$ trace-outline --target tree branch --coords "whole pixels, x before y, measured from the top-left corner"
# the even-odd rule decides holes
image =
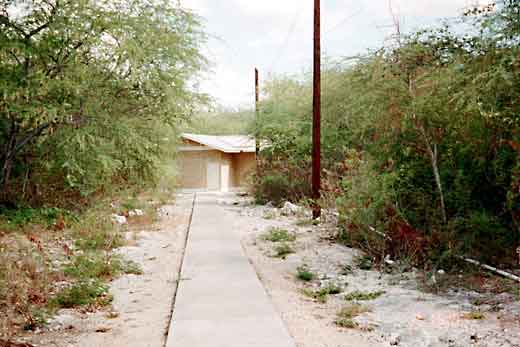
[[[13,29],[16,31],[24,37],[26,37],[27,33],[22,29],[16,25],[5,15],[0,15],[0,24],[2,24],[9,28]]]
[[[16,145],[13,150],[12,153],[13,156],[18,152],[30,141],[34,138],[40,136],[43,132],[45,130],[51,126],[51,123],[45,123],[34,129],[25,134],[21,140],[22,141],[17,141]]]

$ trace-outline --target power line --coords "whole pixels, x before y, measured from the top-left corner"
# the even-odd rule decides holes
[[[293,16],[293,18],[290,26],[286,36],[284,40],[278,50],[278,53],[273,61],[269,70],[270,72],[274,72],[274,69],[279,60],[280,60],[286,49],[289,44],[289,41],[294,32],[302,13],[305,6],[305,2],[302,2],[303,5],[300,8]]]
[[[354,13],[348,16],[343,19],[337,24],[335,25],[331,28],[325,31],[325,34],[328,34],[334,31],[340,27],[345,24],[350,20],[356,17],[364,11],[364,7],[362,7]]]

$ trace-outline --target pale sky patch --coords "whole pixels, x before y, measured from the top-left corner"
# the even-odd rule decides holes
[[[207,74],[206,79],[201,86],[201,90],[211,95],[220,103],[226,106],[252,106],[254,101],[253,70],[258,67],[262,78],[271,73],[294,74],[310,68],[312,60],[312,36],[313,0],[181,0],[182,5],[194,10],[205,19],[206,30],[210,36],[206,50],[213,65],[213,72]],[[394,31],[392,14],[388,0],[322,0],[322,47],[324,56],[339,57],[365,53],[368,49],[380,47]],[[399,19],[402,31],[406,33],[422,27],[440,24],[442,19],[458,17],[467,6],[490,3],[490,0],[392,0],[393,13]]]

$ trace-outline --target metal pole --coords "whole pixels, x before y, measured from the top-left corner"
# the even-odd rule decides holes
[[[314,0],[314,57],[313,80],[313,140],[312,163],[312,193],[315,204],[313,210],[313,216],[315,219],[321,216],[321,208],[318,203],[321,196],[320,192],[321,188],[321,114],[321,39],[320,6],[320,0]]]
[[[255,141],[255,148],[256,156],[258,159],[259,149],[258,128],[259,106],[259,72],[257,68],[255,68],[255,112],[256,122]]]

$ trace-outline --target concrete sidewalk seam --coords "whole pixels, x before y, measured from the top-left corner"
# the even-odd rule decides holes
[[[187,244],[188,244],[189,237],[193,216],[196,201],[197,193],[194,193],[193,198],[192,205],[185,237],[183,250],[181,258],[181,262],[179,268],[176,281],[174,295],[172,301],[169,319],[168,320],[168,324],[164,336],[164,340],[163,347],[167,347],[168,343],[168,339],[170,336],[169,331],[170,333],[175,307],[175,305],[179,289],[180,283],[183,279],[182,278],[182,270],[186,253]]]

